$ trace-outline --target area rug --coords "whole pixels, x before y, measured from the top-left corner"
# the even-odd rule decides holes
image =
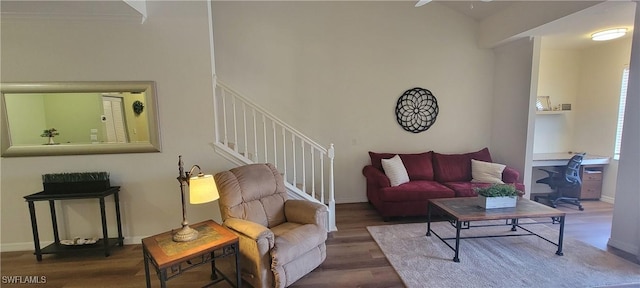
[[[426,223],[368,226],[368,230],[407,287],[594,287],[624,285],[631,287],[640,287],[640,266],[617,256],[574,239],[565,236],[563,248],[564,256],[555,255],[556,246],[535,236],[464,239],[460,242],[459,263],[453,262],[454,251],[434,235],[426,237]],[[517,233],[523,233],[522,231],[510,232],[510,225],[496,227],[475,227],[462,231],[461,237]],[[559,231],[539,224],[524,227],[555,242]],[[442,237],[455,237],[455,229],[447,222],[432,223],[432,229]],[[495,220],[483,222],[472,222],[472,224],[496,224]],[[454,247],[455,239],[448,242]]]

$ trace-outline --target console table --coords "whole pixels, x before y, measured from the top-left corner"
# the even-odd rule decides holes
[[[119,186],[114,186],[104,191],[80,193],[63,193],[59,194],[45,193],[44,191],[29,195],[24,197],[28,203],[34,240],[35,254],[38,261],[42,261],[42,254],[71,253],[75,253],[79,251],[94,250],[103,250],[107,258],[110,254],[110,247],[118,245],[123,247],[123,241],[120,210],[119,203]],[[54,200],[61,200],[84,199],[90,199],[98,197],[101,211],[103,238],[99,239],[95,244],[87,245],[69,246],[61,244],[59,235]],[[48,201],[50,206],[52,225],[54,236],[54,242],[42,249],[40,245],[35,208],[35,201]],[[118,238],[108,238],[107,223],[105,209],[105,197],[110,196],[112,194],[114,198],[118,233]]]

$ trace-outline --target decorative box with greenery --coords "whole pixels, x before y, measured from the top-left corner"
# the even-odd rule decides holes
[[[513,185],[505,184],[494,184],[485,188],[479,187],[473,189],[478,193],[478,205],[486,209],[515,207],[517,202],[518,191]]]
[[[75,172],[73,173],[66,173],[46,174],[42,175],[43,186],[45,193],[57,194],[74,193],[83,193],[98,192],[108,190],[110,187],[109,172]]]
[[[478,187],[474,188],[477,194],[482,196],[489,197],[509,197],[518,196],[518,190],[513,185],[505,184],[494,184],[490,186],[482,188]]]

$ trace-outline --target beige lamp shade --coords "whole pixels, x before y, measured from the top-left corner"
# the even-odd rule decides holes
[[[202,176],[197,176],[189,178],[190,202],[192,204],[198,204],[210,202],[219,199],[219,194],[214,179],[212,175],[204,175]]]

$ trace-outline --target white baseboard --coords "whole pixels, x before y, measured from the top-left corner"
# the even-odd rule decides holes
[[[358,203],[364,203],[368,202],[368,200],[365,195],[365,197],[364,198],[360,197],[340,197],[336,199],[336,204]]]
[[[631,243],[626,243],[614,240],[615,239],[609,238],[607,245],[611,246],[629,253],[633,255],[637,255],[640,251],[640,247],[636,246]]]
[[[33,242],[22,242],[20,243],[16,243],[0,244],[0,252],[5,252],[26,251],[33,251],[35,250]],[[125,238],[123,242],[126,245],[141,244],[141,240],[147,237],[141,237],[133,237]],[[52,240],[48,241],[40,242],[40,247],[42,248],[54,242]]]
[[[0,245],[0,252],[26,251],[33,250],[34,250],[34,246],[33,242],[24,242],[20,243],[12,243],[6,244],[4,243]],[[41,247],[45,247],[42,245],[48,245],[52,242],[41,242]]]
[[[613,197],[605,196],[601,196],[600,201],[612,204],[614,204],[614,202],[615,198]]]

